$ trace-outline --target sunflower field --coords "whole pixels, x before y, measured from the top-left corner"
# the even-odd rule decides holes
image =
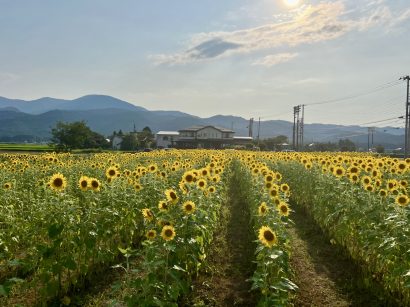
[[[180,306],[195,288],[198,277],[209,272],[211,250],[221,224],[227,223],[222,213],[230,200],[241,200],[240,214],[247,214],[252,243],[247,248],[252,253],[252,271],[247,280],[257,306],[290,306],[299,287],[294,283],[294,273],[290,264],[292,253],[288,229],[292,224],[290,203],[302,206],[331,238],[332,244],[340,245],[363,270],[363,280],[369,284],[376,282],[401,305],[410,305],[410,242],[408,180],[410,161],[357,154],[323,154],[196,150],[173,150],[134,154],[106,153],[84,155],[66,154],[0,154],[0,306],[77,305],[76,294],[100,276],[116,270],[122,271],[127,289],[121,303],[131,306]]]

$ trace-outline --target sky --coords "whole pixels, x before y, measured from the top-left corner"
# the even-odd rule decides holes
[[[305,104],[305,123],[327,123],[348,125],[403,126],[405,121],[396,118],[405,114],[406,84],[398,79],[410,73],[410,0],[338,0],[334,1],[284,0],[84,0],[57,1],[53,0],[0,0],[0,97],[30,100],[45,97],[72,99],[91,94],[109,95],[152,110],[176,110],[202,117],[208,117],[219,114],[266,120],[279,119],[293,122],[293,106]]]

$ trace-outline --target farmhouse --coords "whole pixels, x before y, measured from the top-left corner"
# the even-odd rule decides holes
[[[179,136],[176,142],[176,148],[213,148],[218,149],[234,145],[245,145],[252,142],[252,137],[234,137],[234,131],[225,128],[213,126],[195,126],[180,130],[179,131]]]
[[[171,148],[175,147],[176,143],[177,140],[178,142],[179,136],[179,132],[177,131],[158,131],[155,136],[156,144],[158,148]]]

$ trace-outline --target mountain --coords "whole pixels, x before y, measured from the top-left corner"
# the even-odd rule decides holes
[[[0,97],[0,108],[12,107],[17,109],[22,112],[30,114],[39,114],[54,110],[85,110],[106,109],[113,108],[134,111],[146,111],[146,109],[110,96],[102,95],[88,95],[72,100],[56,99],[47,97],[38,99],[36,100],[28,101],[16,99],[9,99],[4,97]]]
[[[249,130],[249,120],[241,117],[233,116],[217,115],[207,118],[202,118],[178,111],[152,111],[109,96],[99,95],[91,95],[72,100],[66,100],[50,98],[43,98],[32,101],[9,99],[0,97],[0,141],[17,139],[21,140],[48,139],[52,128],[59,121],[68,122],[84,120],[91,129],[107,136],[120,129],[124,132],[142,129],[147,126],[154,132],[161,130],[177,130],[196,125],[213,125],[233,129],[236,136],[248,136]],[[305,143],[323,142],[337,142],[341,139],[347,138],[353,141],[362,148],[367,148],[368,127],[321,124],[304,124],[304,137]],[[266,121],[254,122],[253,131],[253,137],[267,138],[285,134],[291,143],[293,128],[293,122],[281,120]],[[404,131],[393,127],[376,128],[373,138],[374,145],[380,144],[388,148],[403,147]]]

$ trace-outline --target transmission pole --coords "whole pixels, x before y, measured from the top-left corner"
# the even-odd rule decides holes
[[[293,136],[293,148],[294,150],[298,150],[299,148],[299,138],[300,118],[299,113],[300,115],[300,105],[296,106],[294,106],[294,117]]]
[[[253,137],[253,124],[254,118],[250,118],[249,123],[249,127],[248,125],[249,131],[249,137]]]
[[[402,77],[398,80],[403,80],[407,81],[407,87],[406,102],[406,106],[405,125],[405,147],[404,158],[407,158],[409,153],[409,136],[410,120],[409,115],[410,117],[410,112],[409,93],[409,84],[410,76],[407,75],[407,76]]]
[[[302,148],[303,150],[304,138],[304,105],[299,106],[301,107],[302,111],[302,115],[300,121],[300,145]]]
[[[258,123],[258,132],[257,137],[258,143],[259,145],[260,133],[260,126],[261,124],[260,119],[261,119],[259,116]]]

